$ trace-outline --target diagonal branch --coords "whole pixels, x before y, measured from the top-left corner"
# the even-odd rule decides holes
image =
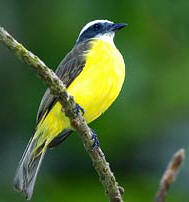
[[[183,162],[185,158],[185,151],[184,149],[180,149],[175,153],[166,170],[163,175],[162,179],[161,180],[159,189],[156,195],[155,202],[165,202],[165,199],[168,191],[171,185],[172,184],[173,184],[178,173],[179,169]]]
[[[76,113],[76,105],[73,97],[68,94],[64,85],[54,72],[45,65],[43,61],[42,61],[35,55],[31,52],[27,50],[24,46],[16,41],[7,31],[0,27],[0,42],[10,49],[14,53],[23,61],[33,69],[39,75],[42,80],[44,80],[50,89],[52,94],[56,96],[59,100],[63,107],[65,111],[66,116],[68,116],[70,120],[72,126],[76,129],[80,136],[85,148],[89,155],[92,161],[94,167],[99,176],[99,178],[104,187],[110,202],[124,202],[121,195],[123,192],[123,188],[119,187],[119,186],[115,178],[113,173],[110,168],[109,164],[106,160],[103,152],[99,146],[97,149],[91,150],[93,142],[91,138],[91,131],[90,129],[81,115]]]

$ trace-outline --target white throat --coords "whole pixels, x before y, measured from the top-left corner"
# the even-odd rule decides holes
[[[113,41],[115,33],[113,32],[108,32],[110,33],[102,34],[104,35],[100,34],[93,38],[97,39],[102,40],[111,44],[114,44],[114,41]]]

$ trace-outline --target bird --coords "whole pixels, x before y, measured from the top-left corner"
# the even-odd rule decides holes
[[[83,116],[87,123],[89,123],[96,119],[107,110],[117,97],[121,91],[125,78],[125,65],[123,57],[114,44],[114,39],[115,33],[126,26],[126,23],[117,23],[107,20],[93,20],[85,25],[81,30],[73,48],[65,57],[58,66],[55,73],[61,80],[66,87],[69,94],[74,97],[78,113],[82,112]],[[37,114],[35,131],[26,148],[18,166],[13,184],[16,191],[23,192],[27,200],[31,199],[33,193],[34,187],[41,163],[47,150],[55,147],[63,142],[74,130],[59,101],[50,91],[48,87],[41,101]],[[98,147],[98,144],[94,145]]]

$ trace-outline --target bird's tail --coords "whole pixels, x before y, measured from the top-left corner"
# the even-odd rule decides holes
[[[22,192],[25,194],[27,200],[29,200],[31,198],[37,175],[42,161],[46,151],[47,147],[45,143],[44,143],[39,146],[36,138],[34,138],[30,140],[22,157],[19,163],[18,169],[17,170],[16,175],[14,179],[14,186],[17,191]]]

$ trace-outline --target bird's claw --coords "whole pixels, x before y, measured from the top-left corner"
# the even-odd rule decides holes
[[[83,108],[78,104],[76,104],[76,112],[78,116],[79,112],[83,113],[82,114],[82,116],[83,116],[85,112]]]
[[[94,142],[92,146],[92,150],[94,150],[99,147],[99,143],[98,138],[95,132],[94,131],[93,129],[92,131],[92,136],[91,140],[94,140]]]

